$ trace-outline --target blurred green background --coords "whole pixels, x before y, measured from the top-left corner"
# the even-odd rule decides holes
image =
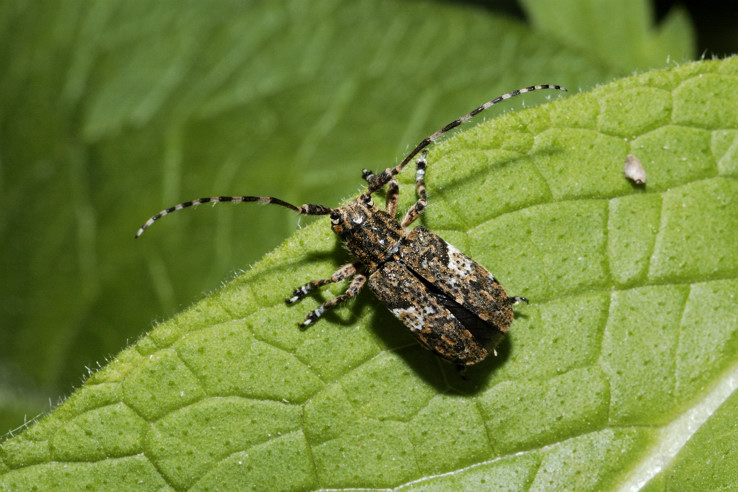
[[[736,52],[735,15],[693,3],[624,1],[616,2],[625,13],[620,19],[599,19],[622,23],[619,39],[597,39],[596,10],[582,9],[589,1],[525,2],[315,1],[311,2],[39,1],[10,0],[0,4],[0,235],[0,435],[58,403],[92,371],[159,322],[168,318],[258,259],[307,221],[276,207],[236,206],[202,207],[167,218],[134,242],[133,234],[148,216],[179,201],[216,194],[265,194],[291,201],[334,204],[359,189],[361,168],[381,169],[397,162],[409,148],[438,127],[497,94],[536,83],[557,83],[577,92],[630,73],[706,55],[724,55]],[[581,16],[578,27],[592,30],[592,44],[578,45],[567,37],[572,14]],[[545,95],[535,94],[507,105],[504,111],[545,101]],[[570,16],[547,20],[545,4]]]

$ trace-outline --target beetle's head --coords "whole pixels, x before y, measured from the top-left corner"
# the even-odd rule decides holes
[[[357,229],[363,227],[368,220],[374,213],[374,203],[370,195],[365,193],[360,195],[355,200],[344,206],[333,209],[330,215],[333,230],[339,237],[344,238],[350,235]]]

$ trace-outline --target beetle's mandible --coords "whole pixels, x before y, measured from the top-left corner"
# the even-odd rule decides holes
[[[527,87],[497,97],[450,123],[423,140],[396,166],[375,174],[364,169],[363,177],[368,183],[367,190],[345,206],[333,208],[315,204],[296,206],[274,197],[252,196],[220,196],[196,199],[173,206],[158,213],[141,226],[135,237],[139,237],[153,222],[175,211],[198,204],[212,202],[258,202],[279,205],[305,215],[329,215],[333,230],[347,246],[355,261],[340,268],[328,279],[314,280],[296,289],[286,301],[290,305],[299,301],[315,289],[331,283],[352,279],[346,291],[307,314],[300,326],[305,327],[315,322],[326,312],[358,294],[368,280],[369,287],[379,300],[387,306],[423,346],[462,369],[483,360],[508,330],[513,319],[512,305],[520,301],[528,302],[524,297],[510,297],[488,270],[424,227],[408,228],[423,212],[427,204],[424,178],[426,169],[426,147],[450,130],[497,103],[523,93],[544,89],[567,90],[557,85],[546,84]],[[418,154],[415,183],[417,199],[399,222],[396,218],[399,190],[396,175]],[[373,204],[372,194],[387,186],[385,210]]]

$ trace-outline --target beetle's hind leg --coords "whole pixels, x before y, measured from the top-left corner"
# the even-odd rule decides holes
[[[329,300],[324,303],[316,309],[310,312],[306,316],[305,321],[299,324],[302,329],[310,325],[319,319],[325,312],[338,306],[342,303],[356,296],[364,285],[367,279],[365,275],[361,274],[357,274],[353,279],[348,288],[344,293]]]
[[[426,160],[427,151],[423,151],[416,164],[416,192],[418,199],[414,205],[410,208],[401,222],[401,225],[404,229],[414,222],[423,212],[427,204],[426,188],[424,178],[427,161]]]
[[[457,363],[456,365],[456,369],[458,374],[462,380],[467,381],[468,377],[466,372],[466,368],[467,366],[461,363]]]

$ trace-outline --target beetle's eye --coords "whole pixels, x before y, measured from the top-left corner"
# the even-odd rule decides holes
[[[332,223],[332,224],[336,225],[342,222],[343,220],[340,213],[337,211],[333,211],[330,215],[330,219]]]

